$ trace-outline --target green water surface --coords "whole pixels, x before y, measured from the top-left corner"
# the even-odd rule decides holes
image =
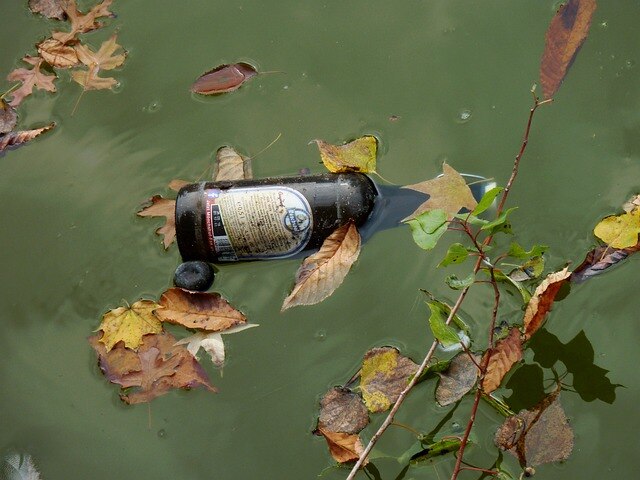
[[[255,177],[295,173],[304,167],[321,173],[313,138],[338,143],[371,132],[382,139],[379,173],[396,184],[414,183],[438,174],[443,159],[460,171],[491,176],[504,185],[521,140],[547,28],[559,1],[370,0],[332,1],[114,1],[108,27],[83,37],[95,48],[117,28],[119,41],[129,53],[125,65],[113,73],[120,83],[115,91],[86,92],[73,116],[71,112],[81,90],[63,71],[54,95],[39,90],[19,108],[21,127],[28,128],[55,121],[56,129],[29,145],[0,157],[1,288],[0,304],[0,453],[15,451],[32,454],[44,480],[89,479],[313,479],[333,464],[323,440],[313,435],[320,395],[333,385],[346,381],[356,370],[364,352],[374,346],[395,345],[418,362],[432,341],[420,287],[452,301],[456,295],[441,282],[448,273],[466,274],[468,268],[436,269],[446,245],[426,254],[414,245],[406,227],[382,232],[367,242],[354,269],[337,292],[322,304],[278,313],[300,261],[292,260],[221,266],[214,287],[261,327],[226,337],[228,359],[223,372],[205,366],[220,393],[174,391],[146,405],[125,406],[97,368],[95,354],[86,341],[107,310],[142,297],[156,299],[171,284],[172,272],[180,261],[175,244],[165,253],[153,231],[161,222],[134,216],[140,205],[174,178],[195,180],[205,172],[217,147],[229,143],[248,155],[256,154],[280,134],[282,138],[252,162]],[[539,110],[511,202],[520,207],[512,217],[518,241],[527,247],[534,242],[550,245],[549,270],[580,261],[594,243],[591,231],[595,223],[640,190],[640,101],[638,1],[600,2],[589,36],[553,105]],[[564,392],[561,400],[576,434],[574,451],[567,463],[538,467],[540,479],[633,479],[638,471],[640,380],[638,258],[632,258],[614,271],[574,288],[570,296],[556,305],[544,334],[525,355],[526,363],[501,392],[517,409],[533,405],[552,376],[546,362],[582,381],[578,393]],[[25,0],[4,0],[0,20],[0,75],[7,75],[57,23],[29,13]],[[432,382],[414,391],[397,419],[427,433],[450,413],[439,434],[458,434],[467,420],[472,398],[465,398],[456,409],[435,406]],[[220,64],[239,61],[286,73],[258,76],[235,93],[213,98],[195,97],[188,88],[197,75]],[[498,455],[492,437],[501,417],[482,404],[466,460],[488,468]],[[445,457],[433,465],[407,470],[392,457],[374,461],[383,480],[449,478],[454,457]],[[461,310],[479,339],[484,338],[492,294],[478,286]],[[396,457],[411,445],[411,434],[398,428],[387,431],[376,452]],[[518,322],[520,314],[515,299],[505,305],[501,319]],[[345,479],[347,470],[329,468],[322,478]],[[379,414],[362,434],[367,441],[382,418]],[[517,460],[508,456],[504,466],[518,476]]]

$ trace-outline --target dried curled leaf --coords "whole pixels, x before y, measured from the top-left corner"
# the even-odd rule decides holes
[[[485,376],[482,382],[482,388],[486,394],[493,392],[499,387],[503,379],[515,363],[519,362],[522,358],[522,343],[519,329],[514,327],[510,330],[508,336],[496,343],[495,347],[485,352],[485,356],[490,355]]]
[[[640,250],[640,242],[634,246],[623,249],[613,249],[608,246],[600,246],[590,251],[586,256],[584,260],[571,274],[570,281],[574,283],[579,283],[600,274],[607,269],[626,259],[630,255]]]
[[[110,382],[118,384],[127,391],[120,394],[121,399],[126,403],[131,404],[147,402],[176,388],[188,389],[198,387],[203,387],[212,392],[217,390],[210,384],[207,374],[193,356],[184,347],[175,345],[176,341],[174,337],[166,332],[161,334],[146,335],[141,346],[137,352],[125,348],[120,342],[108,353],[98,339],[98,334],[89,338],[89,342],[98,354],[100,367],[104,375]]]
[[[229,146],[224,146],[219,148],[216,154],[216,160],[215,169],[213,177],[213,181],[227,181],[245,179],[252,179],[252,174],[251,163],[250,159],[243,157],[233,148]]]
[[[619,215],[614,215],[606,217],[599,222],[594,229],[594,234],[603,241],[610,246],[617,249],[622,249],[632,247],[638,243],[638,235],[640,232],[640,210],[635,210]]]
[[[62,43],[65,44],[70,42],[76,38],[78,34],[85,33],[99,28],[103,25],[97,20],[102,17],[113,17],[115,14],[108,10],[114,0],[104,0],[99,4],[95,6],[88,12],[84,14],[77,9],[76,0],[65,0],[60,4],[71,23],[71,32],[53,32],[52,37]]]
[[[332,294],[342,282],[359,255],[361,241],[360,236],[354,224],[350,222],[338,228],[325,239],[319,251],[304,259],[296,274],[296,283],[290,295],[284,299],[281,311],[297,305],[309,305],[318,303]]]
[[[546,41],[540,69],[540,77],[544,98],[550,98],[554,96],[562,83],[580,48],[588,36],[590,25],[596,6],[596,0],[569,0],[558,11],[552,20],[545,37]]]
[[[32,57],[27,55],[21,60],[33,66],[33,69],[19,68],[12,71],[6,78],[10,81],[18,81],[23,84],[11,93],[12,99],[10,104],[15,107],[19,105],[25,97],[32,94],[34,87],[51,92],[55,92],[56,88],[53,82],[57,77],[54,75],[48,75],[40,71],[44,60],[39,57]]]
[[[356,139],[346,144],[338,146],[330,144],[321,140],[315,140],[320,152],[321,158],[325,166],[330,172],[337,173],[350,172],[371,173],[375,173],[378,142],[375,136],[367,135]]]
[[[0,153],[11,147],[18,147],[32,140],[42,134],[54,128],[55,122],[41,128],[31,130],[10,132],[4,135],[0,135]]]
[[[366,427],[369,422],[368,410],[364,404],[361,396],[347,388],[339,387],[332,387],[323,397],[320,402],[321,408],[317,428],[326,431],[339,433],[356,434]]]
[[[217,367],[221,367],[225,361],[225,346],[222,338],[222,334],[230,334],[237,333],[244,330],[258,326],[258,324],[242,324],[220,332],[198,332],[190,336],[180,340],[175,344],[180,345],[185,345],[188,350],[193,356],[197,358],[197,353],[200,348],[204,349],[210,356],[213,364]]]
[[[523,320],[525,341],[529,339],[540,328],[552,306],[557,293],[571,275],[566,266],[563,270],[549,274],[536,289],[526,308]]]
[[[155,311],[156,316],[162,321],[182,325],[188,328],[195,328],[210,332],[221,332],[235,326],[246,323],[246,317],[227,302],[219,293],[192,292],[178,288],[170,288],[162,294],[159,303],[161,307]]]
[[[443,163],[443,175],[417,184],[409,185],[402,187],[414,190],[429,195],[429,199],[421,205],[408,217],[403,220],[405,221],[414,218],[427,211],[432,210],[443,210],[448,214],[450,218],[459,212],[463,207],[472,212],[477,205],[476,201],[464,178],[454,169],[446,163]]]
[[[325,437],[332,457],[339,463],[343,463],[357,461],[364,450],[362,442],[357,434],[353,434],[339,433],[328,431],[318,428],[317,433]],[[369,463],[366,459],[363,465]]]
[[[473,388],[476,383],[478,377],[479,371],[476,363],[480,362],[480,356],[473,355],[476,364],[465,351],[455,357],[444,372],[438,373],[440,380],[435,394],[437,403],[442,406],[446,406],[455,403]]]
[[[66,16],[63,7],[67,0],[29,0],[29,9],[34,13],[38,13],[47,18],[61,20],[65,20]]]
[[[101,324],[99,328],[103,333],[99,341],[104,344],[108,353],[118,342],[122,341],[125,347],[136,351],[141,344],[143,336],[147,334],[158,333],[162,333],[162,327],[161,323],[152,312],[160,306],[154,302],[147,300],[141,300],[136,302],[130,307],[121,307],[111,310],[103,315]]]
[[[530,410],[522,410],[516,415],[508,417],[498,429],[494,439],[495,444],[501,449],[509,452],[518,458],[522,466],[536,466],[541,464],[566,460],[572,452],[574,443],[574,434],[560,403],[558,389]]]
[[[0,99],[0,135],[10,132],[14,129],[17,123],[18,116],[16,110],[5,102]]]
[[[233,91],[239,88],[245,82],[255,76],[258,72],[254,67],[247,63],[228,64],[221,65],[203,74],[192,84],[191,89],[192,92],[205,95],[219,94]]]
[[[37,45],[38,52],[43,59],[53,67],[58,68],[67,68],[75,66],[79,64],[78,55],[75,48],[72,46],[64,44],[57,40],[49,37]]]
[[[364,357],[361,372],[360,387],[365,404],[371,413],[384,411],[391,407],[417,370],[419,366],[410,359],[400,354],[397,349],[390,347],[382,347],[369,350]]]
[[[150,199],[151,205],[142,208],[137,214],[139,217],[166,217],[166,223],[156,230],[156,234],[163,236],[163,240],[164,248],[167,249],[175,239],[176,234],[175,225],[175,205],[176,201],[172,199],[165,199],[159,195],[155,195]]]

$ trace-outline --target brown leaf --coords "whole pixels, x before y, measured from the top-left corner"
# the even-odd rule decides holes
[[[522,358],[522,343],[519,329],[514,327],[510,330],[508,335],[497,343],[495,347],[485,352],[485,356],[490,355],[485,376],[482,382],[482,389],[488,394],[496,390],[500,385],[503,379],[515,363],[519,362]],[[485,361],[483,356],[483,363]]]
[[[175,227],[175,200],[162,198],[160,195],[154,195],[150,200],[151,204],[137,212],[137,215],[143,217],[165,217],[167,222],[156,230],[156,234],[165,236],[163,238],[164,249],[167,249],[175,239],[176,232]]]
[[[34,87],[52,92],[56,92],[56,88],[53,82],[57,77],[54,75],[48,75],[39,71],[44,61],[41,57],[24,56],[22,60],[34,67],[31,69],[19,68],[12,71],[6,78],[10,81],[20,81],[22,85],[11,93],[12,99],[10,104],[15,107],[19,105],[27,95],[31,95]]]
[[[175,388],[189,389],[196,387],[203,387],[212,392],[218,391],[210,383],[206,373],[191,354],[182,346],[175,345],[176,339],[167,332],[160,334],[144,335],[142,344],[137,352],[125,348],[122,343],[118,343],[111,351],[107,352],[104,346],[98,339],[99,335],[95,335],[89,338],[89,342],[98,354],[100,367],[108,381],[121,385],[125,389],[135,388],[120,394],[122,401],[131,404],[147,402]]]
[[[522,466],[534,466],[546,463],[566,460],[572,452],[574,441],[573,432],[560,403],[559,388],[531,410],[522,410],[518,414],[507,418],[497,431],[494,440],[495,444],[502,450],[506,450],[518,458]]]
[[[419,367],[410,359],[400,354],[396,348],[390,347],[382,347],[369,350],[364,357],[360,377],[360,386],[365,404],[371,413],[386,411],[397,399]]]
[[[582,263],[571,273],[570,281],[573,283],[579,283],[598,275],[607,269],[626,259],[630,255],[640,250],[640,243],[634,246],[622,249],[617,249],[607,246],[599,246],[589,252]]]
[[[593,14],[596,9],[596,0],[569,0],[558,11],[552,20],[545,37],[545,49],[541,60],[540,77],[544,98],[548,99],[554,96],[562,83],[580,48],[587,38]]]
[[[38,136],[54,128],[55,122],[41,128],[31,130],[10,132],[4,135],[0,135],[0,153],[11,147],[18,147],[32,140]]]
[[[188,328],[195,328],[211,332],[220,332],[237,325],[246,323],[246,316],[231,306],[219,293],[192,292],[178,288],[171,288],[162,294],[159,303],[163,308],[156,310],[155,314],[162,321],[182,325]]]
[[[317,428],[326,431],[339,433],[356,434],[366,427],[369,422],[368,410],[364,404],[361,396],[347,388],[339,387],[334,387],[325,394],[320,403],[321,407]]]
[[[361,237],[352,221],[338,228],[325,239],[319,251],[304,259],[296,274],[296,283],[290,295],[285,298],[281,310],[283,311],[294,306],[315,304],[320,302],[331,295],[342,282],[359,255],[360,251]]]
[[[219,94],[233,91],[237,89],[246,81],[253,77],[258,73],[254,67],[246,63],[241,63],[221,65],[203,74],[195,81],[191,87],[192,92],[205,95]]]
[[[548,275],[536,289],[526,308],[523,320],[525,340],[529,340],[534,333],[540,328],[552,306],[555,298],[559,290],[571,274],[568,270],[568,266],[562,270]]]
[[[463,177],[454,169],[444,162],[443,167],[443,175],[417,184],[401,187],[414,190],[429,195],[429,199],[417,208],[406,220],[413,218],[429,210],[444,210],[450,217],[458,213],[463,207],[471,211],[476,207],[477,203],[471,191]]]
[[[241,156],[236,150],[229,146],[224,146],[219,148],[216,154],[216,162],[213,177],[213,181],[227,181],[245,179],[252,179],[252,174],[251,163],[250,159]]]
[[[111,88],[117,84],[116,79],[111,77],[98,77],[100,70],[110,70],[122,65],[126,58],[126,52],[115,54],[122,47],[116,43],[117,37],[115,34],[108,40],[103,43],[99,50],[95,52],[85,45],[79,44],[75,46],[76,53],[80,62],[89,67],[88,70],[80,70],[72,72],[72,78],[86,90],[94,90],[107,89]]]
[[[633,195],[628,201],[623,204],[623,210],[628,213],[631,213],[640,208],[640,195]]]
[[[0,135],[10,132],[14,129],[17,123],[18,115],[14,108],[9,105],[3,100],[0,99]]]
[[[96,20],[101,17],[112,17],[115,15],[108,10],[114,0],[104,0],[99,4],[93,7],[90,11],[84,14],[77,10],[76,0],[62,0],[61,5],[68,18],[71,23],[71,32],[53,32],[52,37],[64,44],[68,43],[75,39],[78,34],[85,33],[102,27],[102,24]]]
[[[29,9],[34,13],[38,13],[47,18],[61,20],[66,20],[66,15],[63,9],[63,5],[66,0],[29,0]]]
[[[440,380],[435,394],[437,403],[442,406],[446,406],[454,403],[459,400],[475,386],[478,377],[479,371],[476,365],[465,351],[453,358],[448,368],[443,373],[438,373]],[[480,362],[480,356],[474,355],[475,362]]]
[[[178,179],[174,179],[169,183],[168,187],[172,190],[177,192],[183,187],[189,184],[190,182],[184,180]]]
[[[338,463],[357,461],[360,455],[364,451],[364,447],[358,435],[356,434],[337,433],[328,431],[318,428],[317,432],[323,436],[324,436],[328,444],[331,455]],[[365,465],[368,463],[368,459],[362,464]]]
[[[56,68],[68,68],[79,64],[78,54],[73,46],[66,45],[53,38],[48,38],[37,45],[38,52],[43,59],[52,66]]]

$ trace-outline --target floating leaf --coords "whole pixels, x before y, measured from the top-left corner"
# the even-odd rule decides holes
[[[411,456],[410,463],[413,465],[418,465],[429,460],[440,457],[444,455],[458,451],[461,443],[461,438],[448,438],[446,439],[442,439],[423,448],[418,452]]]
[[[476,363],[480,362],[480,356],[473,355],[475,363],[465,351],[453,358],[447,370],[439,374],[440,380],[435,394],[437,403],[442,406],[446,406],[454,403],[459,400],[474,387],[478,377],[479,371]]]
[[[516,242],[512,242],[509,250],[507,255],[515,258],[522,259],[529,259],[529,258],[542,256],[548,249],[548,246],[544,245],[534,245],[529,252],[527,251],[521,246]]]
[[[613,249],[608,246],[600,246],[590,251],[584,260],[571,274],[570,281],[574,283],[579,283],[599,274],[611,267],[626,259],[630,255],[640,250],[640,242],[634,246],[623,249]]]
[[[326,431],[340,433],[357,434],[368,425],[369,421],[368,411],[361,396],[347,388],[341,387],[332,387],[323,397],[320,403],[321,407],[317,428]]]
[[[233,91],[239,88],[245,82],[253,77],[258,73],[252,65],[240,62],[228,65],[227,64],[221,65],[203,74],[195,81],[191,87],[192,92],[205,95],[219,94]]]
[[[0,135],[0,153],[11,147],[18,147],[32,140],[42,134],[54,128],[55,122],[41,128],[31,130],[10,132],[4,135]]]
[[[121,385],[127,391],[120,394],[121,399],[126,403],[131,404],[147,402],[175,388],[188,389],[198,387],[203,387],[212,392],[217,391],[210,383],[206,373],[191,354],[184,347],[175,345],[176,339],[168,333],[146,335],[141,346],[137,352],[125,348],[122,343],[117,344],[111,351],[107,352],[105,348],[98,340],[98,335],[89,338],[89,342],[99,355],[99,365],[105,376],[111,382]]]
[[[410,359],[400,354],[397,349],[390,347],[383,347],[370,349],[364,356],[361,373],[360,387],[365,404],[371,413],[386,411],[397,399],[401,392],[407,385],[411,377],[416,373],[418,366]]]
[[[281,311],[297,305],[309,305],[318,303],[331,295],[342,282],[359,255],[361,241],[360,236],[354,224],[350,222],[338,228],[325,239],[319,251],[304,259],[297,272],[295,285],[289,296],[284,299]]]
[[[64,44],[57,40],[52,38],[47,38],[36,46],[40,55],[47,63],[56,68],[68,68],[79,64],[78,54],[73,46]]]
[[[485,352],[485,356],[489,354],[490,356],[485,376],[482,382],[482,388],[485,394],[489,394],[498,388],[506,374],[509,372],[513,365],[522,359],[522,344],[519,329],[514,327],[510,331],[507,337],[497,342],[496,346]]]
[[[594,229],[594,234],[603,241],[612,247],[618,249],[622,249],[635,246],[638,242],[638,233],[640,233],[640,210],[634,210],[634,211],[616,216],[609,216],[602,219]]]
[[[225,346],[222,338],[222,334],[230,334],[237,333],[244,330],[258,326],[258,324],[241,324],[219,332],[198,332],[193,335],[180,340],[175,344],[180,345],[185,345],[188,351],[197,358],[197,353],[201,347],[210,355],[213,364],[217,367],[221,367],[225,361]]]
[[[18,115],[14,108],[9,105],[3,100],[0,99],[0,135],[10,132],[14,129],[17,123]]]
[[[548,99],[554,96],[562,83],[580,48],[586,39],[588,34],[593,14],[596,8],[596,0],[568,0],[566,4],[560,7],[550,24],[545,37],[545,49],[542,57],[540,69],[540,76],[544,97]]]
[[[533,334],[540,328],[552,306],[555,298],[559,290],[571,274],[566,266],[563,270],[548,275],[536,289],[525,311],[523,320],[524,330],[524,336],[526,340],[530,339]]]
[[[165,217],[166,221],[165,224],[158,228],[155,233],[163,236],[163,240],[164,248],[167,249],[175,239],[176,234],[175,225],[175,205],[176,201],[172,199],[168,199],[164,198],[159,195],[155,195],[150,199],[151,205],[145,207],[136,213],[141,217]]]
[[[188,328],[194,328],[211,332],[221,332],[235,326],[246,323],[246,317],[232,306],[218,293],[192,292],[178,288],[170,288],[162,294],[159,303],[161,307],[154,312],[161,321],[182,325]]]
[[[401,187],[414,190],[429,195],[429,199],[421,205],[408,217],[405,220],[416,217],[428,210],[444,210],[451,217],[459,213],[461,209],[465,208],[471,212],[476,208],[477,204],[464,178],[454,169],[446,163],[443,163],[443,175],[417,184]]]
[[[447,213],[443,210],[430,210],[422,213],[414,218],[407,221],[410,227],[414,241],[419,247],[425,250],[430,250],[434,248],[440,238],[446,231],[448,226]]]
[[[434,336],[440,343],[444,347],[449,347],[460,343],[460,339],[456,331],[451,326],[446,324],[444,312],[439,302],[427,302],[431,312],[429,320],[429,325]]]
[[[100,70],[110,70],[122,65],[126,58],[126,52],[115,54],[122,47],[116,43],[117,35],[114,34],[109,40],[105,41],[97,52],[92,51],[89,47],[78,43],[75,48],[80,62],[87,66],[89,70],[78,70],[72,72],[72,78],[78,83],[83,86],[84,90],[93,90],[110,89],[118,83],[114,77],[98,77]]]
[[[459,243],[455,243],[450,245],[446,255],[444,259],[439,263],[438,267],[444,267],[453,264],[459,264],[464,262],[467,258],[469,254],[465,246]]]
[[[445,280],[446,285],[455,290],[460,290],[471,286],[475,281],[475,275],[472,273],[463,279],[459,279],[455,274],[449,275]]]
[[[103,25],[97,19],[103,17],[114,17],[113,13],[108,10],[113,0],[104,0],[99,4],[93,7],[90,11],[85,14],[78,11],[75,0],[66,0],[60,4],[71,23],[71,32],[53,32],[52,37],[62,43],[65,44],[70,42],[76,38],[78,34],[85,33],[99,28]]]
[[[330,144],[321,140],[315,140],[320,152],[321,158],[325,166],[330,172],[337,173],[350,172],[375,173],[378,141],[373,135],[366,135],[350,142],[339,146]]]
[[[360,454],[364,452],[364,447],[361,440],[357,434],[351,434],[331,432],[319,428],[316,432],[325,437],[332,457],[339,463],[349,462],[359,460]],[[368,464],[368,459],[365,459],[363,465]]]
[[[496,198],[504,189],[501,187],[495,187],[485,192],[480,201],[471,213],[476,216],[485,211],[492,205]]]
[[[147,300],[141,300],[136,302],[130,307],[121,307],[111,310],[103,315],[101,324],[99,328],[103,333],[99,341],[104,344],[107,352],[111,350],[115,344],[122,341],[125,347],[136,351],[141,344],[143,336],[147,334],[162,332],[162,326],[160,322],[152,312],[160,306],[154,302]]]
[[[69,0],[29,0],[29,9],[34,13],[40,14],[47,18],[60,20],[64,20],[67,18],[63,8],[64,3]]]
[[[558,389],[530,410],[522,410],[517,415],[508,417],[497,431],[494,439],[495,443],[500,449],[508,451],[519,459],[521,466],[536,466],[541,464],[566,460],[572,452],[574,443],[574,435],[560,402]]]
[[[28,454],[22,454],[15,452],[8,452],[5,455],[0,464],[0,479],[5,480],[41,480],[41,476],[37,469],[32,456]]]
[[[34,87],[51,92],[55,92],[56,88],[53,82],[57,77],[54,75],[48,75],[40,71],[44,60],[39,57],[24,56],[22,60],[34,67],[32,69],[18,68],[12,71],[6,78],[10,81],[18,81],[23,84],[11,93],[12,99],[10,104],[15,107],[19,105],[27,95],[31,95]]]
[[[219,148],[216,154],[216,160],[215,169],[213,177],[213,181],[227,181],[245,179],[252,179],[252,172],[250,159],[241,156],[236,150],[229,146],[224,146]]]
[[[545,264],[544,257],[540,256],[541,257],[533,257],[520,266],[509,273],[509,277],[513,280],[519,282],[524,282],[539,277],[543,273]]]

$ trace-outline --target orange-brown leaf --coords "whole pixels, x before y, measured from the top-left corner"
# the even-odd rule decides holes
[[[84,14],[77,10],[76,0],[64,0],[61,6],[71,23],[71,32],[53,32],[52,37],[64,44],[68,43],[75,39],[78,34],[85,33],[99,28],[103,25],[96,20],[101,17],[114,17],[113,13],[108,10],[114,0],[104,0],[99,4],[93,7],[90,11]]]
[[[318,428],[317,432],[324,436],[327,442],[332,457],[339,463],[357,461],[360,455],[364,450],[363,444],[357,434],[337,433]],[[363,465],[369,463],[366,459]]]
[[[564,79],[578,52],[588,35],[591,22],[596,6],[596,0],[568,0],[568,2],[560,8],[552,20],[546,35],[546,41],[540,69],[540,77],[544,98],[551,98],[556,93]]]
[[[137,213],[138,216],[145,217],[166,217],[166,223],[156,230],[156,234],[164,236],[163,240],[164,248],[167,249],[175,239],[176,232],[175,227],[175,200],[162,198],[160,195],[155,195],[150,200],[152,205],[145,207]]]
[[[563,270],[549,274],[536,289],[526,308],[523,320],[525,341],[529,339],[540,328],[552,306],[558,291],[571,275],[566,266]]]
[[[234,326],[246,323],[246,316],[232,306],[217,293],[192,292],[179,288],[171,288],[163,293],[158,303],[163,307],[155,311],[156,316],[162,321],[179,324],[189,328],[195,328],[211,332],[221,332]]]
[[[318,303],[331,295],[342,282],[359,255],[361,241],[360,236],[354,224],[350,222],[335,230],[323,243],[319,251],[305,259],[296,274],[296,283],[290,295],[284,299],[281,311],[297,305],[309,305]]]
[[[485,376],[482,382],[482,388],[487,394],[492,392],[498,388],[506,374],[509,372],[513,365],[522,359],[522,343],[519,329],[514,327],[505,338],[497,342],[496,346],[486,352],[485,355],[490,355]],[[483,358],[483,365],[486,360]]]
[[[203,74],[195,81],[191,87],[192,92],[205,95],[219,94],[233,91],[239,88],[245,82],[257,74],[256,68],[248,64],[240,62],[235,64],[227,65],[228,64],[221,65]]]
[[[23,61],[33,66],[33,69],[19,68],[12,71],[6,78],[10,81],[18,81],[23,84],[11,93],[12,97],[10,104],[15,107],[19,105],[27,95],[31,95],[34,87],[52,92],[56,92],[56,88],[53,82],[57,77],[54,75],[48,75],[39,71],[44,61],[41,57],[24,56]]]
[[[31,130],[10,132],[4,135],[0,135],[0,152],[1,152],[8,148],[21,146],[25,143],[50,130],[55,126],[55,122],[41,128]]]
[[[172,190],[177,192],[183,187],[190,183],[190,182],[184,180],[178,179],[174,179],[169,183],[168,187]]]
[[[52,66],[56,68],[68,68],[79,64],[78,56],[74,47],[69,45],[66,45],[57,40],[49,37],[37,45],[38,52],[43,59]]]

